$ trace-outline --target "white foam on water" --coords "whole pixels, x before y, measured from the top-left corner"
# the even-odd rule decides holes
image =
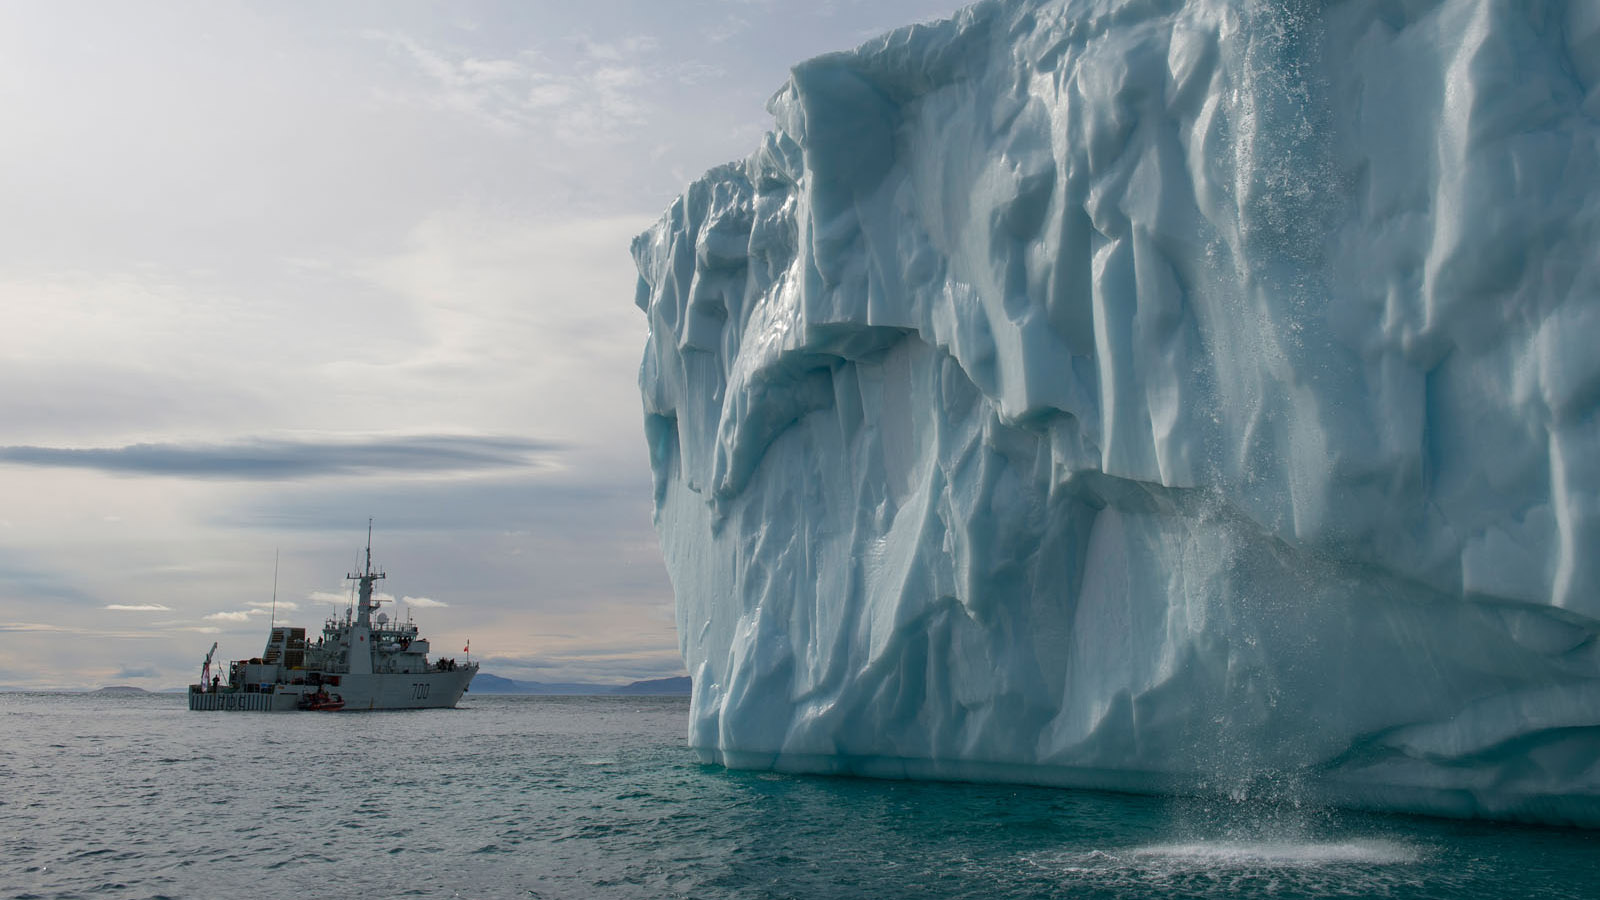
[[[1376,839],[1359,839],[1333,842],[1279,842],[1201,841],[1147,846],[1133,849],[1115,857],[1124,862],[1156,862],[1201,868],[1299,868],[1335,865],[1402,865],[1416,863],[1422,856],[1415,847],[1396,841]]]
[[[1188,896],[1370,896],[1387,894],[1401,885],[1415,883],[1417,875],[1410,867],[1425,857],[1416,845],[1382,838],[1319,841],[1229,840],[1176,842],[1127,848],[1062,854],[1051,859],[1029,858],[1024,861],[1077,883],[1099,889],[1143,894],[1152,890]]]

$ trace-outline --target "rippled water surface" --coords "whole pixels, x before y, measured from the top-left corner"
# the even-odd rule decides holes
[[[686,700],[469,696],[458,710],[357,714],[189,713],[181,695],[103,696],[0,694],[0,897],[372,897],[689,898],[1600,897],[1600,836],[1586,832],[1225,805],[1047,789],[813,778],[730,772],[698,764],[684,746]]]

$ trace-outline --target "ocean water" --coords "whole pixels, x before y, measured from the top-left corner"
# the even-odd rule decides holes
[[[699,764],[683,744],[687,703],[679,698],[467,697],[458,710],[355,714],[190,714],[181,695],[0,695],[0,897],[499,898],[739,898],[1600,897],[1600,835],[1589,832],[1006,786],[893,782],[732,772]]]

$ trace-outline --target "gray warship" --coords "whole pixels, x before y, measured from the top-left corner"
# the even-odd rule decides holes
[[[260,657],[230,663],[225,678],[211,673],[215,642],[202,665],[200,683],[189,685],[189,709],[209,711],[351,711],[450,708],[457,704],[480,666],[474,662],[427,658],[431,646],[408,616],[405,622],[391,622],[373,593],[373,585],[387,574],[373,569],[371,557],[371,524],[363,571],[346,577],[358,584],[358,601],[341,616],[329,617],[316,640],[308,640],[305,628],[271,626],[266,647]]]

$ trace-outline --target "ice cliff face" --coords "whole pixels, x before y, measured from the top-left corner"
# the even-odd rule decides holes
[[[1278,0],[983,2],[948,22],[902,29],[854,50],[801,63],[770,106],[777,126],[751,158],[707,173],[633,246],[651,335],[640,372],[662,544],[676,590],[679,635],[694,685],[689,741],[705,756],[734,766],[1292,796],[1395,809],[1600,824],[1600,4],[1575,0]]]

